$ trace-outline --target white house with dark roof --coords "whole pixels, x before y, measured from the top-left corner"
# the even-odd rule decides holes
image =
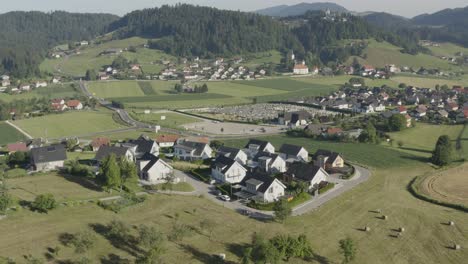
[[[301,162],[297,162],[290,165],[287,171],[284,175],[285,179],[290,182],[291,181],[301,181],[306,182],[309,186],[310,190],[317,188],[321,182],[327,182],[329,177],[328,173],[321,167]]]
[[[279,152],[281,157],[285,160],[294,159],[292,160],[304,162],[308,162],[309,158],[308,157],[308,152],[304,147],[295,145],[287,144],[283,144],[280,149]]]
[[[227,157],[234,160],[238,162],[242,165],[246,165],[247,164],[248,156],[244,151],[240,149],[222,146],[222,147],[219,148],[216,154],[216,157],[223,156]]]
[[[95,156],[95,160],[99,162],[100,162],[110,155],[113,154],[118,158],[125,158],[129,161],[135,161],[135,157],[134,154],[129,148],[125,147],[113,146],[104,145],[100,147]]]
[[[174,148],[174,156],[181,160],[203,160],[212,158],[212,154],[213,150],[212,149],[208,144],[196,142],[191,142],[185,141],[187,142],[181,142],[175,145]]]
[[[255,139],[251,139],[247,144],[245,147],[246,151],[250,157],[254,157],[258,154],[256,153],[262,152],[275,153],[275,147],[269,142]]]
[[[244,178],[244,179],[240,184],[242,187],[242,191],[234,194],[241,198],[249,198],[258,201],[266,203],[270,203],[276,201],[285,195],[285,191],[286,187],[282,182],[275,178],[265,175],[257,173],[252,173]]]
[[[150,139],[147,137],[142,135],[136,140],[130,140],[122,146],[126,147],[132,151],[136,159],[138,159],[142,157],[142,156],[146,154],[159,155],[159,150],[160,150],[159,146],[154,140]]]
[[[138,165],[139,175],[141,179],[152,184],[157,184],[166,182],[167,178],[172,175],[173,175],[174,171],[173,167],[171,166],[163,160],[151,154],[145,154],[139,162],[138,160]]]
[[[261,170],[271,174],[282,173],[286,171],[287,167],[286,161],[279,155],[277,154],[266,152],[259,152],[250,163],[249,166],[255,168],[260,168]]]
[[[338,153],[326,150],[322,150],[321,149],[317,150],[313,157],[314,157],[315,165],[327,169],[339,168],[343,168],[345,166],[345,162],[342,156]]]
[[[31,163],[31,167],[36,171],[48,171],[55,170],[64,166],[64,163],[67,158],[65,146],[60,144],[56,144],[58,145],[54,145],[43,147],[35,148],[31,149],[31,157],[30,161]]]
[[[230,183],[232,184],[241,182],[247,174],[247,169],[243,167],[240,163],[234,160],[224,156],[220,156],[212,163],[211,170],[211,177],[218,182],[225,183]]]

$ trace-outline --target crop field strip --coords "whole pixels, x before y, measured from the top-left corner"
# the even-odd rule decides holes
[[[157,93],[153,88],[151,82],[148,82],[138,81],[138,85],[143,93],[146,95],[156,95]]]

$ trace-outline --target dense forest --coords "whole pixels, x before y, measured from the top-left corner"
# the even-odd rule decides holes
[[[0,15],[0,73],[5,72],[19,78],[30,76],[38,75],[39,71],[38,66],[43,59],[48,49],[58,44],[70,41],[89,40],[107,31],[107,26],[118,18],[117,16],[104,14],[78,14],[63,12],[41,13],[43,12],[12,12]]]

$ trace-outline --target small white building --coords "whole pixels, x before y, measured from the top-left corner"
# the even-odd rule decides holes
[[[293,159],[296,161],[304,162],[308,162],[309,159],[308,154],[309,154],[307,150],[303,147],[289,144],[283,144],[280,149],[279,151],[280,155],[284,160]]]
[[[321,182],[327,182],[329,177],[328,173],[321,167],[305,163],[298,162],[290,165],[285,175],[286,178],[288,178],[288,181],[300,181],[305,182],[309,185],[309,189],[312,190],[317,188]]]
[[[210,159],[212,157],[212,153],[213,151],[209,145],[205,143],[195,142],[191,142],[187,141],[185,142],[181,142],[178,144],[174,146],[174,156],[179,159],[187,161],[200,160]]]
[[[300,63],[295,65],[293,69],[293,73],[296,75],[305,75],[309,74],[309,69],[305,63],[305,61],[303,61]]]
[[[227,157],[234,160],[238,162],[242,165],[246,165],[248,159],[248,155],[243,150],[234,148],[226,147],[222,146],[224,147],[220,147],[217,151],[216,157],[223,156]]]
[[[64,166],[64,163],[67,159],[66,150],[64,146],[60,144],[54,145],[43,147],[35,148],[31,149],[31,167],[36,171],[40,171],[45,172],[58,169]]]
[[[246,175],[247,169],[243,167],[240,163],[232,159],[228,158],[224,156],[219,156],[213,163],[211,167],[211,177],[218,182],[234,184],[242,181]]]
[[[242,191],[235,194],[237,196],[243,198],[250,198],[257,201],[265,203],[271,203],[276,201],[285,195],[286,186],[279,180],[269,176],[260,174],[253,174],[246,177],[241,183]]]
[[[167,181],[169,177],[173,177],[174,172],[173,167],[168,164],[163,160],[151,154],[146,154],[138,163],[139,175],[141,179],[150,183],[151,184],[158,184],[163,183]]]
[[[259,140],[253,139],[249,140],[249,141],[245,147],[247,153],[250,157],[254,157],[258,154],[256,153],[262,152],[275,153],[275,148],[270,142]]]
[[[35,88],[46,87],[47,87],[47,82],[43,81],[39,81],[35,83]]]
[[[257,167],[270,174],[282,173],[286,171],[287,167],[286,161],[279,155],[266,152],[262,152],[257,154],[257,155],[254,159],[249,165],[252,167]]]

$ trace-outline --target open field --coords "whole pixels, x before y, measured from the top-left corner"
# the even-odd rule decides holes
[[[425,88],[435,88],[436,85],[448,85],[450,88],[455,85],[468,86],[468,80],[457,80],[447,79],[427,78],[415,76],[403,76],[399,75],[401,76],[392,77],[392,80],[398,83],[404,83],[408,85]]]
[[[411,55],[400,52],[401,48],[392,45],[386,42],[378,42],[374,40],[369,40],[369,46],[362,52],[367,55],[367,59],[358,58],[361,64],[369,64],[378,67],[383,67],[387,64],[395,64],[401,67],[404,66],[420,68],[420,67],[429,68],[439,68],[445,70],[459,70],[460,67],[447,61],[437,58],[437,57],[425,54]],[[350,63],[353,59],[353,56],[349,61]]]
[[[195,118],[180,114],[171,112],[161,112],[157,113],[145,114],[142,112],[131,111],[130,113],[132,117],[138,120],[143,122],[161,126],[162,127],[179,128],[183,125],[200,121],[200,119]],[[166,120],[160,120],[164,116]]]
[[[121,128],[121,126],[113,121],[112,117],[112,113],[104,110],[100,111],[73,111],[60,114],[55,114],[34,118],[19,120],[13,122],[33,137],[56,138],[60,138],[70,136],[76,136]]]
[[[79,94],[70,84],[64,84],[62,85],[51,85],[47,87],[43,87],[35,89],[31,91],[15,95],[6,94],[4,93],[0,93],[0,101],[10,102],[14,100],[20,100],[36,98],[45,98],[49,99],[58,98],[73,97]]]
[[[82,49],[80,54],[58,59],[46,59],[40,66],[41,70],[52,73],[57,72],[68,75],[75,76],[84,76],[87,69],[93,69],[98,70],[106,65],[110,65],[117,55],[104,55],[100,56],[99,54],[105,50],[115,48],[125,49],[131,46],[141,46],[147,43],[146,39],[135,37],[126,39],[109,41],[95,46],[93,45],[89,47]],[[171,60],[175,58],[158,50],[152,50],[144,48],[138,48],[136,54],[125,50],[121,55],[130,60],[137,59],[145,73],[155,73],[159,71],[154,62],[158,61],[164,58]]]
[[[0,146],[8,144],[8,143],[12,143],[26,139],[26,137],[14,128],[7,124],[3,122],[0,122]]]
[[[421,123],[417,123],[416,127],[404,130],[405,131],[389,133],[390,137],[394,140],[393,147],[395,149],[410,154],[428,158],[430,157],[439,136],[444,135],[448,135],[452,139],[454,147],[459,135],[463,128],[463,125],[436,125]],[[396,145],[399,141],[403,142],[403,146],[400,148]],[[383,145],[387,145],[387,143],[382,143]]]
[[[465,163],[464,165],[444,171],[435,173],[425,178],[421,185],[421,189],[423,193],[438,200],[450,203],[457,204],[462,204],[468,206],[468,178],[467,174],[468,168],[468,163]]]
[[[465,54],[468,54],[468,48],[463,47],[452,43],[440,43],[440,47],[428,47],[435,56],[442,56],[451,57],[455,56],[456,53],[461,52]]]
[[[17,199],[20,200],[32,201],[37,195],[47,193],[53,194],[57,201],[60,202],[75,200],[92,199],[109,196],[109,194],[101,191],[90,182],[83,178],[71,176],[61,176],[54,173],[51,173],[46,175],[26,176],[7,180],[10,190],[10,194]]]
[[[266,64],[271,63],[274,65],[279,65],[281,62],[282,55],[279,51],[275,50],[271,50],[273,51],[264,52],[260,52],[255,54],[247,55],[248,59],[242,62],[242,64],[250,68],[255,68],[260,66],[266,63]]]

